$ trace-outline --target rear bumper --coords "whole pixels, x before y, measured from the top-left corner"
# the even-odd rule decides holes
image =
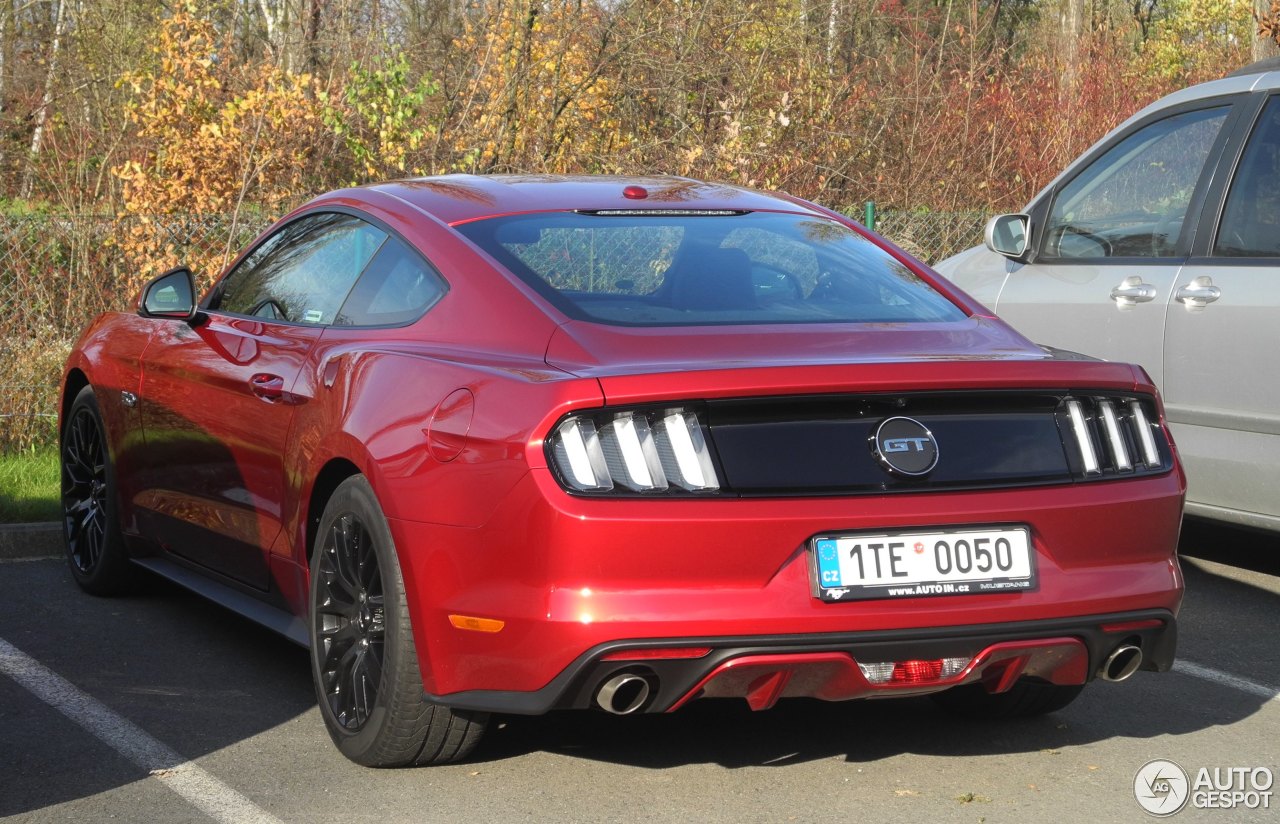
[[[585,652],[546,686],[531,692],[476,690],[428,697],[454,708],[517,714],[538,714],[557,709],[592,708],[601,685],[619,674],[636,674],[647,680],[650,694],[639,709],[644,712],[671,712],[699,697],[743,697],[753,709],[767,709],[780,698],[807,697],[831,700],[928,694],[962,684],[981,682],[992,692],[1003,692],[1023,675],[1058,684],[1083,684],[1095,677],[1109,654],[1126,643],[1142,649],[1142,670],[1169,671],[1174,661],[1178,631],[1174,614],[1165,610],[1145,610],[1061,620],[1016,622],[1007,624],[797,636],[722,638],[690,638],[609,642]],[[872,685],[856,664],[940,659],[967,658],[969,663],[956,676],[926,683]],[[643,658],[644,650],[710,649],[698,658],[666,659]]]
[[[1184,590],[1175,552],[1181,519],[1182,477],[1176,469],[1168,475],[1125,481],[1008,490],[820,498],[713,500],[588,500],[565,495],[546,470],[533,470],[504,497],[485,526],[470,528],[395,519],[389,521],[401,562],[425,691],[452,703],[456,694],[501,691],[534,695],[548,689],[556,698],[529,698],[530,712],[552,707],[591,652],[640,639],[684,643],[691,639],[716,639],[715,647],[753,648],[758,638],[875,640],[888,632],[895,638],[938,640],[978,632],[998,641],[1009,639],[1001,627],[1047,621],[1031,635],[1054,638],[1090,622],[1080,618],[1154,610],[1176,617]],[[832,533],[975,524],[1024,525],[1029,529],[1039,582],[1034,591],[825,603],[814,596],[809,549],[813,536]],[[451,615],[501,621],[501,631],[483,632],[460,628]]]

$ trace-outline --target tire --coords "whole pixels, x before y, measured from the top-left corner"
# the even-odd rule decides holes
[[[981,683],[969,684],[949,689],[931,696],[935,703],[950,711],[958,714],[987,719],[996,719],[1038,716],[1059,710],[1070,704],[1084,690],[1084,685],[1057,685],[1041,681],[1024,678],[1016,682],[1012,688],[1005,693],[989,694]]]
[[[320,711],[332,739],[344,756],[369,768],[449,763],[463,758],[473,750],[484,732],[488,714],[452,710],[425,699],[401,572],[387,521],[366,478],[356,475],[341,483],[328,501],[320,521],[311,565],[310,634],[312,669]]]
[[[119,525],[119,510],[115,471],[99,407],[92,387],[86,386],[75,397],[61,432],[60,457],[61,491],[63,531],[68,562],[73,578],[82,589],[94,595],[116,595],[129,591],[135,582],[137,570],[130,562]]]

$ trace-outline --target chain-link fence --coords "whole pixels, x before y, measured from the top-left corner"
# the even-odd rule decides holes
[[[876,214],[873,229],[916,257],[930,263],[936,263],[959,252],[981,243],[985,223],[994,213],[987,211],[959,211],[949,212],[897,210]],[[863,215],[853,214],[853,218],[861,220]]]
[[[243,246],[265,227],[264,219],[218,214],[152,217],[139,216],[53,215],[0,217],[0,452],[53,441],[60,370],[78,334],[102,311],[128,309],[141,280],[139,264],[122,241],[143,229],[166,262],[215,261]],[[985,212],[928,212],[903,210],[878,214],[875,229],[921,259],[934,262],[980,242]]]
[[[142,275],[121,241],[142,227],[167,261],[220,258],[229,247],[233,252],[264,228],[264,220],[224,215],[170,216],[156,219],[138,216],[62,215],[0,216],[0,452],[53,441],[59,377],[65,359],[80,332],[101,312],[129,308]]]

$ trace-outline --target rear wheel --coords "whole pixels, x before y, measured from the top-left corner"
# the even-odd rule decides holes
[[[1062,709],[1072,702],[1084,690],[1084,685],[1058,685],[1024,678],[1016,682],[1006,693],[990,694],[981,683],[969,684],[953,688],[930,696],[936,703],[948,710],[960,714],[991,719],[1025,717],[1045,714]]]
[[[119,526],[115,473],[100,412],[93,389],[87,385],[76,396],[64,423],[60,450],[63,529],[69,565],[74,579],[84,590],[97,595],[118,594],[128,590],[134,581],[135,570],[129,561]]]
[[[425,699],[400,568],[386,519],[366,478],[354,475],[338,486],[326,506],[320,522],[311,569],[311,657],[320,711],[336,746],[352,761],[370,767],[395,767],[451,762],[465,757],[478,743],[488,718],[485,714],[451,710]]]

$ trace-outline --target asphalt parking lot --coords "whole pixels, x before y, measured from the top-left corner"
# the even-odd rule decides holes
[[[743,702],[701,701],[674,715],[617,718],[594,712],[499,720],[472,760],[459,765],[404,771],[373,771],[350,764],[331,746],[317,713],[304,650],[158,580],[136,596],[108,601],[80,594],[59,559],[0,561],[0,715],[0,818],[17,821],[314,822],[341,821],[953,821],[1135,821],[1146,817],[1134,798],[1134,774],[1151,759],[1171,759],[1194,777],[1203,768],[1280,769],[1280,538],[1193,523],[1184,532],[1183,551],[1188,593],[1182,612],[1178,668],[1169,674],[1140,673],[1121,685],[1096,682],[1068,709],[1039,719],[986,724],[945,715],[926,699],[835,704],[797,700],[754,715]],[[1174,821],[1275,821],[1275,809],[1196,809],[1189,804]]]

